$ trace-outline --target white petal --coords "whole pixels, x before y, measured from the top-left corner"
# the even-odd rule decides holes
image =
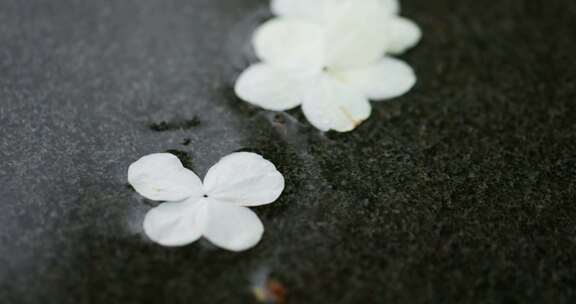
[[[210,198],[243,206],[255,206],[267,204],[274,202],[280,195],[285,187],[284,178],[272,163],[258,154],[246,152],[237,152],[229,155],[223,158],[211,168],[209,170],[204,180],[205,188]]]
[[[315,66],[319,60],[310,58],[320,58],[325,65],[338,68],[357,67],[373,63],[379,59],[386,51],[395,52],[403,51],[409,47],[414,46],[419,39],[419,29],[405,19],[395,17],[399,12],[399,4],[397,0],[277,0],[272,2],[272,10],[278,15],[293,18],[300,18],[301,22],[290,20],[299,24],[304,24],[304,20],[321,25],[325,30],[325,41],[322,46],[318,37],[314,38],[306,37],[301,34],[289,34],[299,39],[292,39],[286,42],[284,37],[288,35],[287,26],[282,26],[283,30],[276,29],[268,35],[269,39],[262,39],[267,43],[260,43],[275,51],[271,46],[281,49],[274,52],[284,54],[296,54],[295,50],[304,50],[304,56],[298,56],[306,59],[296,62],[283,60],[285,66],[293,67],[299,63],[305,66]],[[300,27],[298,31],[291,28],[290,32],[299,33],[304,32],[318,34],[318,32]],[[268,51],[260,53],[260,58],[275,58],[271,61],[281,62],[277,56],[267,56],[263,53],[273,53]],[[317,51],[322,48],[326,51],[322,57]],[[307,41],[315,41],[304,49]],[[310,49],[314,49],[314,56],[310,56]]]
[[[290,109],[300,105],[303,90],[302,88],[304,81],[301,75],[280,70],[264,63],[260,63],[250,67],[241,74],[238,79],[235,86],[236,95],[242,99],[248,102],[266,109],[276,111],[282,111]]]
[[[395,18],[390,18],[387,23],[389,40],[387,52],[391,54],[400,54],[413,47],[419,42],[422,36],[421,30],[415,22],[405,18],[397,17]]]
[[[369,117],[371,112],[371,107],[367,98],[353,88],[328,75],[323,75],[310,89],[304,97],[303,107],[303,111],[308,120],[317,128],[324,131],[333,130],[341,132],[351,131],[363,121]]]
[[[380,0],[385,10],[390,14],[396,15],[400,13],[400,5],[399,0]]]
[[[385,18],[399,14],[400,10],[399,0],[328,0],[332,3],[327,4],[324,8],[331,7],[331,11],[328,12],[332,14],[331,18],[336,14],[352,14],[359,17],[368,18]]]
[[[386,34],[386,23],[382,22],[382,18],[378,17],[372,17],[357,9],[350,9],[345,12],[335,21],[326,26],[326,62],[329,67],[335,68],[358,67],[370,64],[376,61],[385,54],[388,47],[388,38]]]
[[[241,251],[246,250],[256,245],[261,239],[264,229],[262,223],[256,214],[248,208],[231,204],[214,201],[210,201],[207,205],[207,211],[208,218],[203,235],[214,244],[222,248],[233,251]]]
[[[176,202],[164,203],[155,208],[151,209],[146,215],[143,224],[145,233],[151,240],[164,246],[182,246],[193,242],[199,239],[203,232],[205,223],[206,213],[204,200],[195,201],[189,200],[184,202]]]
[[[145,156],[130,165],[128,172],[128,181],[138,193],[149,199],[159,201],[177,201],[192,197],[200,197],[202,194],[202,184],[200,179],[191,171],[185,168],[177,157],[168,153],[158,153]]]
[[[324,61],[324,39],[322,27],[303,20],[284,18],[275,18],[265,23],[258,28],[255,33],[253,42],[257,56],[263,61],[275,66],[285,69],[302,71],[319,70],[322,68]]]
[[[338,73],[338,78],[362,92],[372,100],[380,100],[394,98],[402,95],[408,92],[416,83],[416,77],[412,68],[402,61],[389,57],[385,57],[376,64],[364,68],[344,70]]]
[[[376,4],[380,6],[376,8],[381,10],[388,15],[397,14],[400,12],[399,0],[272,0],[271,7],[273,13],[279,16],[283,16],[301,18],[305,18],[317,22],[321,22],[339,10],[344,6],[352,4],[356,6],[364,6]]]

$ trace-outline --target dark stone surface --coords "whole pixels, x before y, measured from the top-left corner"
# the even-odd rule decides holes
[[[567,0],[506,0],[500,1],[404,0],[404,14],[417,21],[426,33],[420,46],[403,57],[418,71],[419,84],[410,94],[391,102],[376,104],[372,119],[350,134],[319,133],[304,121],[298,109],[285,114],[262,111],[237,100],[230,89],[235,77],[247,63],[243,53],[252,27],[266,15],[266,1],[246,0],[43,0],[0,0],[0,303],[252,303],[251,278],[268,271],[286,287],[291,303],[574,303],[576,299],[576,109],[576,2]],[[177,249],[162,248],[148,241],[142,233],[141,220],[151,205],[126,186],[127,166],[142,155],[169,150],[187,158],[188,164],[201,175],[222,156],[237,150],[258,151],[277,164],[288,180],[286,192],[276,204],[256,209],[266,225],[265,237],[258,247],[241,255],[218,250],[203,242]]]

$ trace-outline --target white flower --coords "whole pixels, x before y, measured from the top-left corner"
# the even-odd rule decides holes
[[[379,14],[384,14],[388,15],[400,13],[400,6],[398,0],[271,0],[271,7],[273,12],[277,15],[286,15],[317,19],[320,16],[325,16],[328,10],[336,10],[340,9],[344,6],[350,7],[350,5],[354,5],[361,9],[368,9]]]
[[[203,181],[193,172],[185,168],[175,155],[164,153],[148,155],[131,164],[128,171],[128,181],[138,193],[149,199],[157,201],[167,201],[149,211],[144,220],[144,230],[150,239],[164,246],[181,246],[194,242],[203,236],[217,246],[232,251],[242,251],[253,247],[260,241],[264,228],[258,216],[245,206],[258,206],[272,203],[279,197],[284,188],[284,179],[281,173],[277,171],[274,165],[257,154],[244,152],[229,154],[210,168]]]
[[[376,100],[390,99],[405,94],[415,85],[416,78],[412,69],[402,61],[384,56],[387,53],[397,54],[413,46],[419,41],[421,34],[419,28],[412,22],[394,15],[398,9],[391,0],[277,0],[272,3],[273,11],[280,16],[265,23],[257,29],[253,39],[255,51],[262,62],[250,67],[239,76],[235,88],[236,95],[246,101],[269,110],[282,111],[302,105],[303,112],[312,125],[323,131],[332,130],[343,132],[352,130],[372,114],[369,99]]]

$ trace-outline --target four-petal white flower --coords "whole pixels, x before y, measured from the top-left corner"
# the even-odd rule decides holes
[[[148,155],[131,164],[128,171],[128,181],[138,193],[147,198],[156,201],[167,201],[149,211],[144,220],[144,230],[150,239],[164,246],[181,246],[194,242],[203,236],[218,247],[233,251],[243,251],[256,245],[261,239],[264,229],[260,220],[256,214],[246,207],[270,204],[278,198],[284,189],[284,178],[271,162],[254,153],[240,152],[228,155],[210,168],[203,181],[193,172],[185,168],[177,157],[171,154],[163,153]]]
[[[271,7],[279,17],[265,23],[257,29],[253,41],[256,54],[263,61],[251,66],[240,75],[235,86],[235,93],[244,100],[269,110],[282,111],[302,105],[303,112],[312,125],[323,131],[333,130],[341,132],[350,131],[371,115],[369,99],[376,100],[390,99],[405,94],[415,85],[416,78],[412,69],[402,61],[389,57],[384,54],[398,54],[413,46],[420,40],[421,32],[413,22],[397,16],[398,4],[396,0],[274,0]]]

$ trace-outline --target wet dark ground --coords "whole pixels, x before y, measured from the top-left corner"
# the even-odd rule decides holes
[[[576,1],[550,0],[463,1],[459,0],[404,0],[404,14],[420,23],[426,35],[419,47],[402,57],[416,69],[420,82],[410,94],[396,100],[377,104],[371,119],[351,134],[319,133],[304,120],[299,110],[283,113],[265,112],[237,100],[231,89],[235,76],[247,65],[245,41],[256,23],[266,18],[266,1],[246,0],[58,0],[0,0],[0,303],[254,303],[250,289],[254,278],[268,274],[288,292],[289,303],[575,303],[576,290]],[[134,193],[126,183],[127,165],[145,154],[171,150],[202,176],[218,158],[237,150],[257,151],[275,163],[287,178],[287,190],[277,203],[256,209],[267,229],[263,240],[254,250],[239,254],[219,250],[204,242],[177,249],[162,248],[148,241],[140,228],[144,213],[153,205]]]

